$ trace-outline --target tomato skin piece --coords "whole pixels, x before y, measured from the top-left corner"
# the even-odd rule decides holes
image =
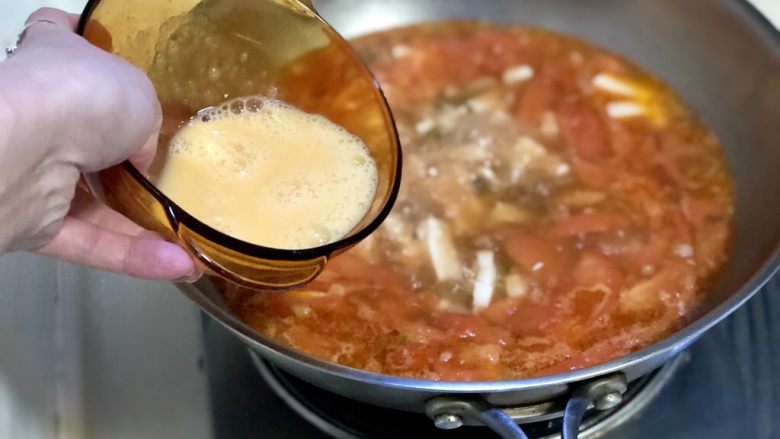
[[[521,97],[517,110],[516,116],[519,121],[527,123],[538,123],[545,112],[554,110],[558,103],[563,98],[564,92],[562,84],[553,77],[543,75],[530,80],[525,91]]]
[[[549,234],[554,237],[561,238],[566,238],[591,233],[606,232],[615,229],[625,227],[631,224],[630,219],[624,215],[619,213],[599,212],[589,212],[571,216],[555,224],[550,230]]]
[[[508,256],[519,266],[536,278],[542,281],[546,282],[559,275],[561,271],[566,269],[563,258],[563,255],[558,252],[554,243],[548,240],[533,235],[517,234],[507,239],[504,244]]]
[[[623,284],[623,274],[618,266],[605,256],[595,252],[586,252],[580,259],[574,269],[573,275],[575,283],[580,287],[585,288],[596,286],[602,284],[608,286],[614,292],[619,291]]]
[[[667,230],[653,233],[645,246],[635,253],[631,255],[627,262],[628,267],[636,271],[641,271],[644,267],[654,268],[659,267],[670,248],[672,232]]]
[[[694,225],[698,227],[705,225],[708,219],[719,218],[726,217],[724,205],[713,199],[700,197],[689,197],[684,199],[682,204],[685,217]]]
[[[620,312],[640,319],[644,318],[654,311],[673,315],[680,318],[681,311],[694,296],[696,284],[695,268],[681,260],[672,260],[666,263],[665,267],[648,279],[640,281],[628,288],[620,294],[619,306]],[[661,322],[657,318],[654,322]]]
[[[610,157],[612,151],[607,130],[598,112],[586,103],[581,102],[566,102],[560,105],[557,110],[557,118],[563,137],[574,149],[577,155],[585,160],[591,161]]]
[[[575,156],[572,161],[575,172],[580,181],[587,187],[600,190],[610,190],[616,181],[621,178],[621,173],[613,168],[604,167]]]
[[[511,330],[512,336],[525,335],[541,335],[546,333],[546,329],[549,323],[557,318],[561,309],[556,307],[552,301],[537,303],[522,299],[506,298],[494,302],[479,314],[494,325]]]
[[[329,285],[332,277],[346,279],[352,281],[361,281],[381,285],[403,285],[402,277],[387,267],[372,264],[362,259],[357,255],[348,253],[344,253],[337,256],[330,260],[323,274],[311,284],[318,286],[322,285],[326,290]],[[321,282],[326,279],[327,281]]]
[[[390,368],[395,368],[411,370],[426,370],[434,360],[434,354],[432,350],[423,345],[417,344],[411,345],[403,345],[393,346],[387,349],[385,356],[385,365]]]
[[[337,344],[336,340],[326,335],[311,330],[303,325],[294,325],[284,333],[284,337],[289,344],[303,351],[321,358],[329,358],[332,354]]]

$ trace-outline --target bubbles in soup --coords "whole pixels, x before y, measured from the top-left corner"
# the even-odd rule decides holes
[[[230,284],[221,289],[232,311],[256,330],[307,354],[354,368],[417,379],[451,381],[488,381],[557,374],[619,358],[664,338],[696,317],[727,258],[734,204],[731,181],[717,141],[668,86],[620,57],[572,38],[535,29],[460,21],[422,24],[366,36],[352,43],[381,83],[393,113],[404,149],[404,167],[397,201],[380,228],[358,246],[331,260],[320,276],[301,291],[264,295]],[[351,98],[346,88],[334,101]]]
[[[377,184],[377,166],[362,140],[322,116],[307,113],[280,101],[266,98],[252,97],[232,100],[220,106],[203,110],[176,134],[169,144],[167,157],[154,181],[158,188],[181,207],[203,222],[227,234],[245,241],[274,248],[293,249],[309,248],[329,243],[342,238],[363,218],[373,201]]]

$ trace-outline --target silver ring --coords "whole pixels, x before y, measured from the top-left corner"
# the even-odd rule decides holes
[[[27,23],[21,32],[18,36],[16,42],[4,49],[7,56],[12,55],[16,51],[26,35],[27,31],[32,25],[40,23],[44,23],[56,25],[59,24],[54,21],[47,19],[38,19],[31,22]]]

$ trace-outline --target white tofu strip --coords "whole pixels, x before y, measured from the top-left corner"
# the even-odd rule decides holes
[[[509,159],[511,167],[511,179],[513,183],[517,183],[527,170],[531,166],[547,153],[544,147],[532,138],[525,136],[519,138],[517,142],[513,145],[509,155]]]
[[[436,127],[436,123],[433,119],[429,118],[424,118],[415,125],[415,129],[418,134],[424,135],[432,131]]]
[[[551,176],[563,177],[570,172],[570,167],[559,157],[555,154],[550,152],[541,144],[531,137],[525,136],[521,136],[509,151],[508,158],[508,163],[511,167],[511,171],[510,178],[513,183],[518,183],[524,176],[527,170],[532,169],[542,171]]]
[[[505,276],[505,288],[508,296],[515,298],[523,297],[527,295],[529,288],[528,281],[525,277],[520,275],[521,274],[513,273]]]
[[[547,137],[557,137],[560,131],[557,119],[554,113],[550,111],[547,111],[543,113],[541,121],[540,129],[543,135]]]
[[[476,266],[477,272],[474,284],[472,299],[472,303],[474,311],[478,311],[487,307],[490,305],[495,289],[495,285],[497,274],[494,259],[494,255],[492,251],[487,250],[477,252],[476,257]]]
[[[460,263],[451,234],[444,223],[438,219],[431,216],[424,220],[420,225],[418,231],[425,244],[432,265],[439,281],[450,280],[459,280],[461,277],[461,268]]]
[[[534,76],[534,71],[532,67],[524,64],[506,69],[502,75],[502,81],[506,84],[513,84],[522,82],[528,80]]]
[[[592,78],[592,82],[593,86],[603,91],[614,94],[630,97],[636,96],[636,89],[626,82],[621,80],[610,74],[606,73],[599,73]]]
[[[498,201],[494,206],[490,214],[490,219],[495,222],[500,223],[525,224],[533,221],[534,217],[533,213],[529,211],[508,203]]]
[[[644,107],[637,103],[629,101],[620,101],[616,102],[611,102],[607,104],[607,114],[612,118],[617,119],[637,117],[645,115],[646,112]]]
[[[392,47],[391,52],[392,56],[395,58],[401,58],[407,56],[411,53],[411,49],[407,46],[398,44]]]
[[[694,254],[694,248],[689,244],[680,244],[674,247],[674,253],[678,256],[682,258],[692,258]]]

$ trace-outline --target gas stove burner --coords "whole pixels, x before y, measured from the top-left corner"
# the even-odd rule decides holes
[[[323,432],[337,439],[429,438],[444,438],[453,439],[479,437],[492,434],[490,430],[482,426],[465,426],[449,431],[437,428],[434,422],[423,414],[378,407],[340,396],[314,386],[284,372],[253,354],[254,364],[270,388],[293,410]],[[683,353],[657,370],[629,384],[621,402],[609,409],[600,411],[592,410],[587,412],[581,424],[579,437],[583,439],[600,437],[639,412],[656,396],[683,362],[687,361],[689,354]],[[529,438],[560,438],[563,425],[560,401],[550,401],[523,408],[523,412],[536,413],[535,418],[544,420],[522,423],[522,428]]]

